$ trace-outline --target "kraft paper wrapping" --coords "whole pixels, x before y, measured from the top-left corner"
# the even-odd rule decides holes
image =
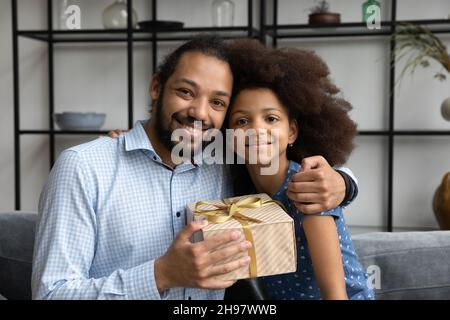
[[[277,203],[271,203],[257,208],[250,208],[240,209],[239,213],[251,218],[262,221],[258,223],[254,222],[248,222],[249,228],[251,232],[256,258],[257,277],[294,272],[296,271],[296,251],[294,221]],[[231,219],[222,223],[210,223],[199,232],[195,234],[192,240],[197,242],[212,236],[225,230],[238,230],[243,231],[243,225],[236,219]],[[247,266],[218,277],[224,280],[234,280],[250,278],[250,268]],[[195,214],[195,210],[197,202],[187,204],[187,219],[188,223],[194,220],[201,220],[207,217],[201,214]],[[266,194],[265,193],[231,198],[227,199],[233,202],[251,197],[257,197],[264,201],[268,201],[272,199]],[[208,204],[201,205],[201,210],[205,209],[214,210],[218,208],[215,205],[222,205],[225,203],[221,200],[207,200]],[[239,255],[222,262],[225,263],[246,255],[252,256],[244,251]]]

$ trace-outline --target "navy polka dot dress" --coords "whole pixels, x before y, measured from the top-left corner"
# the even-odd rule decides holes
[[[286,195],[287,186],[293,175],[301,169],[300,165],[294,161],[290,161],[288,173],[286,178],[282,186],[272,198],[283,203],[294,220],[295,228],[297,251],[297,272],[272,276],[262,277],[269,294],[273,299],[284,300],[317,300],[321,299],[320,291],[314,273],[305,233],[302,224],[304,214],[298,211]],[[334,209],[318,213],[313,215],[329,215],[334,216],[339,238],[344,270],[347,293],[349,299],[358,300],[369,300],[374,298],[373,290],[367,285],[367,276],[358,260],[355,250],[353,246],[348,228],[346,225],[341,206]]]

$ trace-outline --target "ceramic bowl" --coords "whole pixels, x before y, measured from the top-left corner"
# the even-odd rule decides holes
[[[102,113],[97,113],[89,112],[85,113],[77,112],[65,112],[54,114],[54,119],[56,123],[61,130],[96,130],[100,129],[103,125],[106,118],[106,114]]]

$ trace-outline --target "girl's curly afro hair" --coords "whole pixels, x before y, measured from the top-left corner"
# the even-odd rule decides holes
[[[352,108],[349,102],[337,96],[340,91],[329,79],[329,70],[325,62],[313,52],[299,49],[268,49],[256,40],[248,39],[233,40],[229,45],[234,79],[233,97],[236,97],[242,90],[254,88],[269,88],[274,92],[287,110],[291,120],[296,119],[299,126],[299,133],[293,147],[289,148],[287,155],[289,159],[300,163],[303,158],[316,155],[321,155],[333,166],[344,164],[354,147],[353,141],[357,131],[355,122],[350,119],[348,113]]]

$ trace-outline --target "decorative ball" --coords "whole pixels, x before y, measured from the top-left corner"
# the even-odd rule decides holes
[[[103,21],[103,25],[105,29],[123,29],[127,28],[128,24],[128,8],[126,2],[123,0],[116,0],[113,4],[107,7],[103,12],[102,17]],[[136,11],[133,8],[132,13],[132,27],[136,28],[138,19]]]
[[[441,107],[441,112],[442,116],[445,120],[450,121],[450,97],[446,99],[445,99],[442,104]]]

